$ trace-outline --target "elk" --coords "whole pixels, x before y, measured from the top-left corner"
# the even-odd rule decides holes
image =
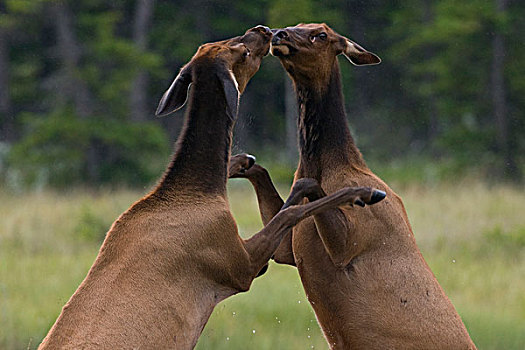
[[[342,54],[354,65],[379,64],[381,59],[354,42],[338,34],[325,24],[300,24],[294,27],[273,30],[271,53],[280,59],[281,64],[293,80],[299,111],[298,119],[300,158],[294,182],[308,177],[317,180],[319,188],[310,190],[306,197],[310,200],[315,200],[347,186],[370,186],[386,192],[386,199],[379,204],[358,210],[354,207],[328,209],[303,221],[293,228],[292,234],[284,238],[274,257],[277,262],[296,265],[304,288],[331,349],[476,349],[456,309],[447,297],[419,251],[401,198],[368,168],[349,131],[344,108],[339,67],[337,56]],[[261,206],[261,215],[267,220],[277,212],[281,202],[266,172],[259,167],[253,167],[239,176],[248,177],[255,187]]]
[[[81,349],[86,348],[109,349],[129,348],[164,349],[193,349],[216,304],[231,295],[248,290],[253,280],[267,263],[283,237],[298,221],[323,209],[345,204],[370,202],[376,192],[369,188],[346,189],[306,205],[292,205],[279,213],[257,234],[245,241],[239,237],[235,222],[230,212],[226,195],[226,184],[233,126],[237,113],[238,99],[269,49],[271,36],[270,28],[259,26],[249,30],[242,36],[219,42],[202,45],[189,63],[184,66],[160,101],[156,115],[168,114],[184,106],[189,89],[189,105],[186,112],[184,125],[171,162],[161,180],[153,191],[135,203],[115,221],[107,234],[97,257],[87,276],[65,306],[39,349]],[[240,172],[254,164],[252,158],[240,156],[235,158],[229,169]],[[294,198],[298,198],[305,185],[316,181],[309,179],[294,188]]]

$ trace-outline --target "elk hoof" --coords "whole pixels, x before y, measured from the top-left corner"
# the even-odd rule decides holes
[[[354,204],[359,206],[361,207],[365,207],[365,202],[358,198],[354,201]]]
[[[246,156],[248,159],[248,167],[247,167],[248,169],[252,167],[255,164],[256,158],[255,156],[248,154]]]
[[[241,154],[230,157],[230,161],[228,174],[230,178],[245,177],[246,171],[250,169],[255,163],[256,159],[254,156],[247,154]]]
[[[374,190],[371,197],[370,201],[367,203],[370,205],[377,203],[384,199],[386,197],[386,193],[384,191],[378,190]]]

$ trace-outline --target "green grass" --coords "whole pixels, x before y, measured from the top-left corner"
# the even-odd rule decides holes
[[[525,342],[525,221],[525,189],[502,186],[487,187],[479,182],[459,183],[453,185],[439,184],[392,186],[403,197],[421,251],[446,292],[460,313],[472,337],[480,349],[522,349]],[[0,349],[35,349],[60,312],[61,308],[85,276],[97,253],[104,233],[116,217],[142,195],[138,192],[121,190],[105,194],[82,191],[59,193],[48,191],[19,195],[0,192]],[[197,349],[294,349],[327,348],[294,268],[272,264],[267,274],[255,280],[249,292],[233,296],[217,306],[197,345]],[[261,228],[253,192],[244,180],[234,180],[230,186],[231,206],[243,236],[248,237]]]

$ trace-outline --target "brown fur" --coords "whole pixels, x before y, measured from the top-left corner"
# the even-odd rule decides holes
[[[331,348],[336,349],[476,349],[462,321],[423,258],[418,248],[401,198],[367,167],[349,132],[344,111],[337,55],[343,54],[355,65],[380,63],[379,58],[348,39],[337,34],[325,24],[301,24],[294,27],[275,30],[271,51],[280,61],[294,81],[299,107],[299,122],[300,160],[294,180],[307,177],[316,179],[327,193],[332,193],[345,186],[371,186],[385,191],[388,197],[380,203],[364,209],[351,208],[327,210],[303,221],[293,229],[293,239],[284,239],[276,255],[275,260],[297,265],[305,290]],[[266,210],[277,207],[277,200],[266,204]],[[294,261],[290,261],[290,245],[293,245]]]
[[[226,112],[226,92],[222,91],[221,80],[229,78],[222,73],[233,70],[241,92],[251,77],[257,70],[263,56],[268,50],[271,33],[262,27],[252,29],[242,36],[214,44],[203,45],[187,66],[193,85],[184,130],[179,139],[173,160],[159,185],[148,195],[131,206],[112,226],[88,275],[66,305],[39,349],[81,349],[86,348],[109,349],[131,348],[152,349],[189,349],[194,347],[203,328],[215,305],[226,297],[248,289],[253,279],[270,257],[291,221],[295,222],[298,213],[289,212],[268,229],[262,231],[246,242],[240,238],[226,198],[225,186],[234,115]],[[248,48],[251,55],[245,55]]]
[[[87,276],[68,302],[39,348],[45,349],[190,349],[194,347],[215,305],[229,296],[248,290],[253,280],[264,267],[286,233],[299,221],[324,209],[357,201],[369,201],[373,192],[371,188],[346,189],[306,205],[290,207],[278,213],[264,229],[246,241],[239,237],[235,222],[230,212],[226,194],[226,181],[233,124],[236,114],[236,101],[239,91],[232,87],[233,79],[240,81],[239,90],[243,90],[249,79],[258,69],[262,56],[267,53],[271,34],[268,28],[259,26],[250,30],[243,36],[213,44],[203,45],[189,63],[185,66],[161,101],[157,113],[167,114],[183,105],[189,83],[195,85],[191,90],[184,128],[179,138],[173,159],[158,186],[119,217],[109,231],[97,257]],[[229,165],[231,170],[243,171],[254,163],[237,157],[240,166]],[[300,198],[301,186],[297,186],[292,192],[296,198]]]

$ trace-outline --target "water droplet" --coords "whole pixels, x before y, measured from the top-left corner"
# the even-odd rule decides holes
[[[308,326],[307,330],[310,331],[310,328]]]
[[[279,321],[278,319],[278,323],[281,323],[280,319]]]
[[[235,316],[236,314],[236,312],[232,312],[232,315]]]
[[[307,338],[310,338],[312,336],[308,335]]]
[[[358,244],[355,242],[352,244],[355,246]]]
[[[298,301],[299,305],[301,302],[299,299]]]
[[[226,337],[226,340],[229,341],[231,339],[228,337]]]
[[[451,261],[454,263],[457,261],[454,259]]]
[[[255,328],[254,330],[253,328],[252,333],[255,334],[256,332]]]

